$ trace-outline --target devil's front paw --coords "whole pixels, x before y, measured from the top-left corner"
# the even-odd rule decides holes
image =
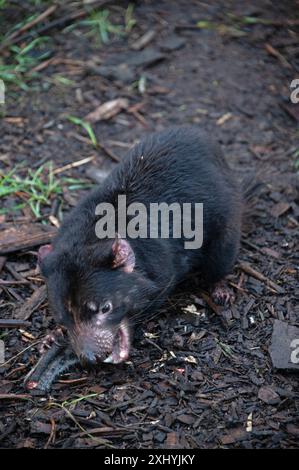
[[[56,344],[61,344],[64,340],[64,332],[62,328],[63,327],[56,327],[54,331],[46,335],[44,338],[41,342],[38,348],[40,354],[42,355],[53,346],[54,342]]]
[[[226,307],[230,305],[234,302],[235,298],[233,292],[225,285],[221,283],[215,286],[211,294],[211,297],[214,303],[221,306],[226,306]]]

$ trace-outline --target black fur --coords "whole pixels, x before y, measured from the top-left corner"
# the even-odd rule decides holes
[[[148,316],[162,303],[175,286],[191,272],[195,270],[206,284],[211,285],[224,278],[232,269],[238,252],[240,235],[242,197],[237,183],[218,148],[207,142],[206,138],[195,127],[182,127],[154,134],[146,138],[132,149],[100,186],[95,189],[67,216],[53,244],[53,252],[44,258],[41,264],[42,271],[47,280],[50,303],[58,321],[68,327],[72,325],[73,317],[70,313],[70,303],[76,310],[82,322],[93,314],[84,307],[87,301],[103,302],[111,299],[114,306],[111,321],[117,323],[125,316],[133,319],[141,310]],[[184,239],[128,239],[136,257],[136,265],[133,273],[127,273],[120,269],[112,269],[112,240],[99,240],[95,234],[95,207],[101,202],[110,202],[115,205],[119,194],[127,195],[127,205],[136,200],[148,206],[150,202],[180,202],[203,203],[204,223],[203,247],[197,250],[185,250]]]

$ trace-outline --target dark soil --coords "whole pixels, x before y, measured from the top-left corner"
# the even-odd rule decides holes
[[[275,318],[299,326],[298,244],[299,206],[296,152],[299,147],[297,106],[290,101],[290,82],[299,75],[298,26],[291,24],[299,2],[253,1],[211,2],[189,1],[137,1],[133,14],[137,22],[128,36],[112,37],[108,44],[100,46],[94,38],[86,36],[86,28],[78,26],[69,32],[58,27],[48,32],[52,57],[58,59],[43,69],[28,91],[9,90],[4,117],[1,122],[0,163],[2,170],[7,171],[21,161],[33,169],[52,159],[55,168],[94,155],[94,162],[66,171],[63,175],[85,178],[93,172],[92,167],[109,168],[115,164],[107,152],[121,159],[129,146],[148,132],[186,123],[198,124],[219,141],[230,164],[243,177],[255,171],[265,185],[250,217],[251,224],[244,237],[237,266],[229,279],[236,300],[231,308],[215,310],[202,296],[195,278],[175,293],[158,317],[138,326],[130,362],[117,366],[104,365],[98,372],[90,373],[77,369],[57,380],[49,396],[30,395],[22,386],[24,378],[39,357],[36,342],[55,327],[45,299],[28,318],[29,324],[13,329],[1,328],[0,337],[5,343],[5,363],[0,369],[0,447],[43,447],[188,448],[294,448],[298,446],[299,426],[298,371],[276,370],[272,365],[269,348]],[[8,255],[2,261],[0,278],[13,283],[0,285],[0,318],[15,318],[20,307],[43,282],[35,270],[36,252],[23,250]],[[92,124],[101,147],[93,148],[84,130],[68,121],[66,115],[83,118],[100,104],[118,97],[127,98],[131,108],[106,121]],[[112,1],[109,5],[111,19],[115,24],[123,21],[126,3]],[[26,209],[3,216],[1,222],[35,220],[30,211]],[[131,46],[150,29],[157,33],[143,51],[136,52]],[[72,193],[64,191],[62,211],[66,212],[83,191]],[[275,283],[278,289],[244,271],[245,261],[253,269]],[[22,17],[22,8],[15,6],[5,19],[13,25]],[[236,17],[265,18],[273,22],[249,24],[237,22]],[[146,90],[142,95],[134,85],[142,76],[146,77]],[[211,28],[195,28],[196,21],[208,21],[221,26]],[[46,221],[55,203],[54,197],[42,212]],[[75,82],[68,86],[54,79],[58,74]],[[14,198],[6,198],[5,207],[15,202]],[[29,282],[19,284],[20,278]],[[116,68],[126,62],[126,67]]]

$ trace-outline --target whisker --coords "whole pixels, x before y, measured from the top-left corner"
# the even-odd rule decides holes
[[[130,322],[131,321],[133,320],[134,324],[137,324],[138,322],[136,320],[140,319],[140,321],[142,320],[140,317],[159,299],[167,290],[175,284],[173,281],[175,276],[172,276],[169,281],[164,288],[165,289],[162,289],[156,297],[156,298],[151,301],[144,309],[138,312],[130,318]],[[154,314],[153,318],[157,315],[155,314]]]

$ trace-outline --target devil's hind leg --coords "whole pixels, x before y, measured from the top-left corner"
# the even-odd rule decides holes
[[[235,263],[237,258],[239,249],[240,233],[238,226],[226,232],[222,238],[214,239],[213,240],[206,251],[204,259],[204,270],[203,274],[205,283],[211,292],[211,296],[215,303],[222,305],[226,305],[234,301],[232,292],[227,286],[224,280],[227,275],[232,272]]]

